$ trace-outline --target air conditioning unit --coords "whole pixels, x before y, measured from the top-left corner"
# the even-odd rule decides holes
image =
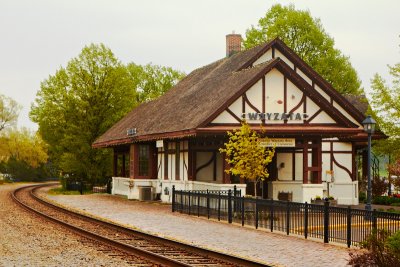
[[[139,193],[139,200],[144,201],[149,201],[153,200],[153,188],[151,187],[138,187]]]

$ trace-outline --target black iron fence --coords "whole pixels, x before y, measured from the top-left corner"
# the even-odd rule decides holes
[[[219,220],[224,220],[230,223],[238,223],[242,225],[253,225],[256,229],[260,227],[274,231],[279,231],[284,232],[288,235],[291,234],[314,238],[323,239],[325,243],[333,242],[344,243],[349,247],[360,243],[371,233],[372,229],[386,229],[393,233],[400,229],[400,214],[376,211],[369,211],[347,207],[336,207],[330,206],[328,201],[324,201],[324,205],[260,199],[242,197],[235,190],[221,191],[182,191],[176,190],[173,186],[172,195],[172,210],[191,215],[202,216]]]
[[[94,183],[96,184],[79,181],[73,180],[67,180],[65,186],[67,191],[68,190],[75,191],[79,191],[82,195],[84,191],[92,191],[92,193],[107,193],[111,194],[112,184],[112,179],[109,179],[107,182],[103,183]]]

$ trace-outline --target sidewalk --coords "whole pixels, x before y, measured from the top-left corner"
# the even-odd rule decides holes
[[[112,221],[145,231],[150,233],[191,244],[248,258],[264,262],[271,265],[282,266],[347,266],[348,252],[347,248],[304,239],[266,231],[253,229],[223,222],[218,222],[178,213],[172,213],[170,205],[127,200],[122,197],[102,194],[80,195],[47,195],[47,197],[63,205],[78,209],[90,214],[108,219]]]

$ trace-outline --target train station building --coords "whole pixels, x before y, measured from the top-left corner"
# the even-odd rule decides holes
[[[166,202],[171,201],[172,185],[178,190],[220,190],[233,189],[234,185],[245,194],[254,194],[254,183],[233,177],[225,172],[228,167],[224,157],[219,150],[227,140],[227,131],[239,128],[244,117],[253,130],[265,130],[270,143],[276,147],[276,153],[269,167],[269,179],[259,183],[259,197],[277,199],[282,192],[289,193],[293,202],[308,202],[317,196],[323,197],[332,196],[341,204],[358,205],[358,177],[366,174],[366,151],[367,137],[362,124],[368,104],[357,97],[341,95],[325,80],[279,39],[274,40],[245,51],[240,51],[241,35],[231,34],[227,36],[227,56],[222,59],[193,71],[160,98],[140,105],[129,113],[95,141],[93,148],[113,148],[114,155],[113,193],[125,195],[134,199],[158,198]],[[384,137],[378,132],[372,138]]]

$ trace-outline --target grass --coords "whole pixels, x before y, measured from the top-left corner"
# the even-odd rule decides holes
[[[53,195],[80,195],[80,192],[78,191],[72,191],[66,190],[60,187],[56,188],[53,188],[48,191],[48,194]],[[85,191],[84,194],[90,193],[90,191]]]

